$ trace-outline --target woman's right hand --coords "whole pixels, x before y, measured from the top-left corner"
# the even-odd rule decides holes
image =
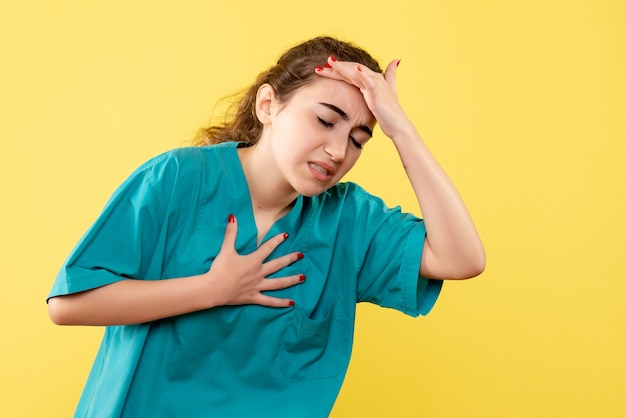
[[[297,261],[303,257],[302,253],[295,252],[271,260],[265,261],[277,247],[287,239],[288,234],[279,234],[266,241],[255,251],[246,255],[240,255],[235,248],[238,226],[236,218],[230,214],[221,249],[208,272],[204,275],[206,280],[211,281],[211,294],[216,305],[232,305],[255,304],[273,307],[287,307],[295,305],[292,300],[268,296],[262,293],[266,291],[284,289],[303,282],[305,278],[304,274],[299,274],[277,278],[266,278],[270,275]]]
[[[285,277],[268,279],[267,277],[301,258],[301,253],[293,253],[268,261],[264,261],[287,237],[283,234],[275,236],[263,244],[255,251],[247,255],[239,255],[234,248],[237,232],[237,222],[233,216],[227,226],[222,247],[208,273],[193,276],[158,280],[146,280],[126,279],[86,291],[54,297],[48,301],[49,315],[53,322],[60,325],[119,325],[143,323],[224,305],[256,304],[273,307],[288,307],[295,303],[290,300],[263,295],[263,291],[283,289],[302,282],[305,275],[294,275]]]

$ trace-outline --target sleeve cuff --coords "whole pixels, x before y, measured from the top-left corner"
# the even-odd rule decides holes
[[[404,287],[405,291],[403,295],[403,312],[411,316],[415,317],[428,314],[433,307],[440,293],[443,284],[442,280],[429,279],[419,276],[419,272],[425,236],[425,231],[423,227],[421,228],[414,228],[407,238],[407,242],[400,272],[400,277],[408,283]]]
[[[51,290],[46,299],[46,302],[53,297],[77,293],[97,288],[123,280],[125,278],[103,269],[99,269],[88,273],[73,273],[69,274],[67,270],[62,270],[59,274]]]

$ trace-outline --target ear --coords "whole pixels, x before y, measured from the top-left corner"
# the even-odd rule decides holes
[[[273,104],[275,104],[276,97],[275,92],[271,85],[267,84],[263,84],[257,91],[256,97],[256,101],[255,110],[258,120],[264,125],[270,124],[272,117],[272,112]]]

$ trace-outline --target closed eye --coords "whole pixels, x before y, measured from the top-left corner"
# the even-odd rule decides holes
[[[328,128],[332,128],[334,125],[335,124],[326,121],[319,117],[317,117],[317,119],[324,127]]]
[[[357,141],[351,136],[349,138],[353,144],[356,148],[361,149],[363,148],[363,144],[362,144]]]
[[[317,117],[318,122],[327,128],[331,128],[334,127],[334,123],[331,123],[326,121],[319,117]],[[354,137],[350,136],[349,137],[349,138],[352,143],[357,149],[361,149],[363,148],[363,144],[359,143]]]

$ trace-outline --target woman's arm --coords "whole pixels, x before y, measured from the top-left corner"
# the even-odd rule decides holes
[[[53,297],[48,302],[49,315],[53,322],[60,325],[120,325],[142,323],[224,305],[256,304],[274,307],[287,307],[293,305],[293,301],[268,296],[260,292],[286,288],[304,281],[304,275],[296,275],[279,278],[265,279],[270,275],[293,263],[302,257],[300,253],[293,253],[265,262],[266,258],[286,239],[286,235],[280,234],[267,241],[254,252],[244,256],[238,254],[234,248],[237,231],[237,223],[235,218],[231,217],[227,227],[222,247],[208,272],[204,274],[190,277],[159,280],[138,280],[128,279],[79,293]]]
[[[58,325],[121,325],[147,322],[173,316],[209,308],[217,304],[211,300],[211,293],[207,288],[210,282],[199,275],[194,277],[159,280],[139,280],[127,279],[97,288],[78,293],[54,297],[48,301],[48,309],[51,320]]]
[[[415,128],[411,125],[407,130],[399,133],[392,139],[397,149],[411,184],[418,199],[426,227],[427,235],[425,240],[420,271],[424,277],[444,279],[465,279],[479,275],[485,269],[485,251],[470,215],[461,197],[451,181],[430,152]]]
[[[391,138],[399,154],[420,206],[426,227],[427,235],[423,251],[420,272],[421,276],[438,279],[464,279],[473,277],[481,273],[485,267],[485,253],[482,243],[467,209],[462,199],[451,181],[430,152],[414,126],[405,114],[398,101],[396,90],[396,71],[399,61],[392,61],[387,68],[384,76],[356,63],[335,61],[330,57],[328,63],[333,68],[320,68],[316,71],[319,75],[347,82],[359,88],[370,110],[376,119],[385,135]]]

